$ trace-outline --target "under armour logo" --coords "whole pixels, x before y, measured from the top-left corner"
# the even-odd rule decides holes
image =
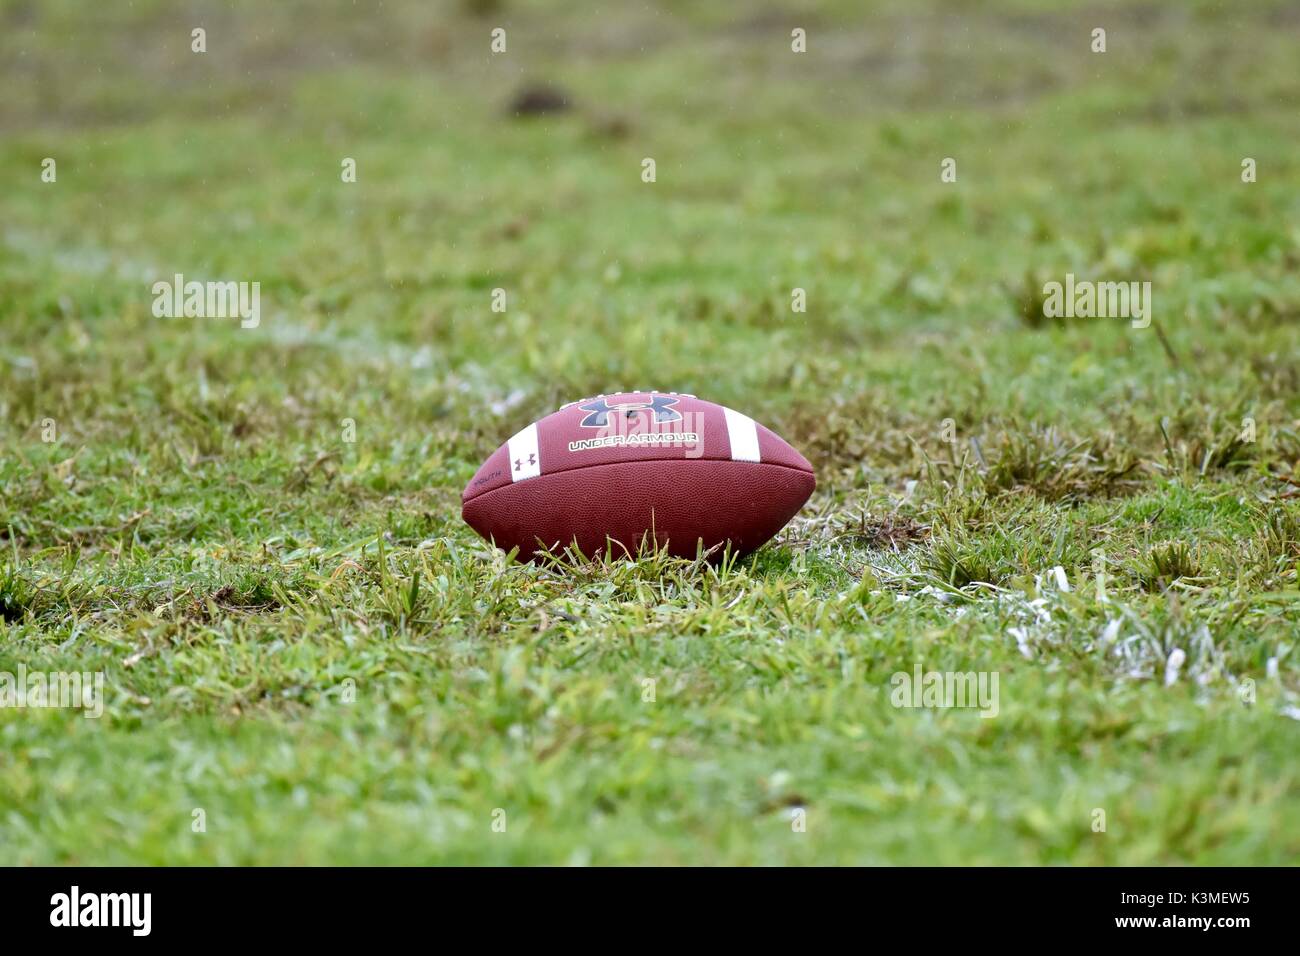
[[[535,454],[529,454],[528,459],[528,466],[535,466],[537,462]],[[522,458],[515,460],[514,464],[515,466],[515,471],[521,471],[523,464]]]
[[[682,414],[673,408],[678,402],[678,398],[661,395],[653,395],[650,402],[631,402],[612,405],[603,398],[580,405],[580,409],[589,413],[580,423],[580,427],[595,428],[605,428],[609,423],[609,415],[622,409],[630,419],[639,409],[646,409],[653,412],[654,422],[658,424],[680,421]]]

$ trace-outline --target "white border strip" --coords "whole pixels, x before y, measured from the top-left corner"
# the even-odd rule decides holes
[[[516,482],[541,475],[541,471],[538,444],[538,432],[537,423],[532,423],[508,440],[508,449],[510,462],[512,481]]]
[[[750,418],[729,408],[723,407],[728,433],[732,460],[755,462],[760,462],[761,459],[755,422]]]

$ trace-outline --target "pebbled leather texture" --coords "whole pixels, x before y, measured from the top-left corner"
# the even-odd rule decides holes
[[[507,485],[469,497],[463,504],[463,517],[477,532],[503,549],[520,548],[520,558],[532,558],[540,545],[562,548],[574,542],[586,556],[594,556],[610,546],[615,555],[634,554],[643,538],[677,556],[693,558],[703,549],[727,542],[741,555],[755,550],[779,531],[808,499],[815,487],[813,472],[776,463],[675,458],[670,460],[613,462],[563,470]]]
[[[571,469],[621,462],[733,460],[724,407],[691,396],[652,392],[627,392],[574,402],[536,422],[539,465],[541,476]],[[572,449],[570,444],[608,434],[610,430],[587,424],[601,404],[619,411],[604,414],[605,425],[617,425],[627,432],[653,432],[668,436],[695,435],[695,443]],[[480,468],[464,490],[463,501],[511,484],[513,469],[523,462],[513,462],[504,443]],[[761,461],[811,472],[811,465],[796,450],[764,426],[754,423]],[[658,423],[651,408],[643,407],[657,397],[677,420]]]
[[[808,499],[816,484],[808,461],[772,431],[741,414],[686,394],[642,391],[618,393],[579,400],[519,431],[487,459],[464,490],[462,512],[465,521],[485,538],[528,559],[540,549],[562,550],[573,543],[588,557],[608,550],[617,555],[634,554],[642,544],[667,548],[672,554],[689,558],[725,543],[741,554],[755,550],[780,530]]]

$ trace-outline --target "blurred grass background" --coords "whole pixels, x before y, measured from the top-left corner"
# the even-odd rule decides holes
[[[105,670],[111,694],[105,721],[59,712],[0,712],[0,844],[19,862],[1283,862],[1300,850],[1294,757],[1297,511],[1287,493],[1300,453],[1297,3],[950,3],[727,4],[3,2],[0,25],[0,665]],[[502,564],[459,522],[459,492],[479,461],[516,428],[583,394],[645,386],[689,392],[751,412],[810,456],[821,487],[802,519],[773,546],[730,573],[656,563],[561,573]],[[1002,671],[1003,717],[892,710],[884,688],[920,655],[929,667]],[[1153,282],[1154,329],[1115,320],[1044,321],[1041,286],[1066,275]],[[262,323],[153,318],[150,285],[174,275],[261,282]],[[1050,600],[1047,626],[1023,602],[1043,596],[1033,579],[1058,563],[1079,586]],[[1107,551],[1116,605],[1086,598],[1096,547]],[[1163,661],[1177,647],[1191,655],[1184,681],[1165,689]],[[568,107],[523,116],[514,106],[545,89]],[[487,830],[497,806],[520,822],[504,840]],[[208,835],[189,831],[195,806],[217,806]],[[810,807],[809,833],[791,836],[792,806]],[[661,704],[640,701],[645,677],[661,681]],[[1258,681],[1261,704],[1241,706],[1243,680]],[[1102,836],[1089,829],[1098,805],[1115,824]],[[808,30],[808,53],[790,52],[792,28]],[[790,312],[792,288],[808,290],[808,313]],[[340,182],[342,158],[357,159],[358,183]],[[1093,27],[1107,29],[1107,53],[1089,52]],[[939,182],[944,157],[957,159],[958,183]],[[207,54],[190,52],[192,28],[207,30]],[[1247,417],[1259,427],[1255,443],[1234,441]],[[358,682],[357,703],[337,703],[345,679]],[[494,27],[507,30],[507,53],[489,52]],[[1258,183],[1240,181],[1245,156],[1258,161]],[[40,181],[43,158],[57,160],[58,183]],[[640,181],[642,158],[657,160],[657,183]],[[1121,653],[1098,639],[1118,619]],[[495,287],[508,290],[506,314],[488,308]]]

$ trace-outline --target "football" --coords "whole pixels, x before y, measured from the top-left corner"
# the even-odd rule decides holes
[[[633,556],[645,546],[682,557],[721,556],[726,545],[735,554],[751,553],[776,534],[805,503],[816,486],[812,467],[802,455],[774,433],[742,413],[686,394],[659,392],[625,392],[573,402],[513,435],[485,461],[463,492],[463,519],[487,540],[507,551],[518,547],[519,558],[530,559],[545,551],[559,552],[573,544],[588,558],[605,552],[621,557]]]

